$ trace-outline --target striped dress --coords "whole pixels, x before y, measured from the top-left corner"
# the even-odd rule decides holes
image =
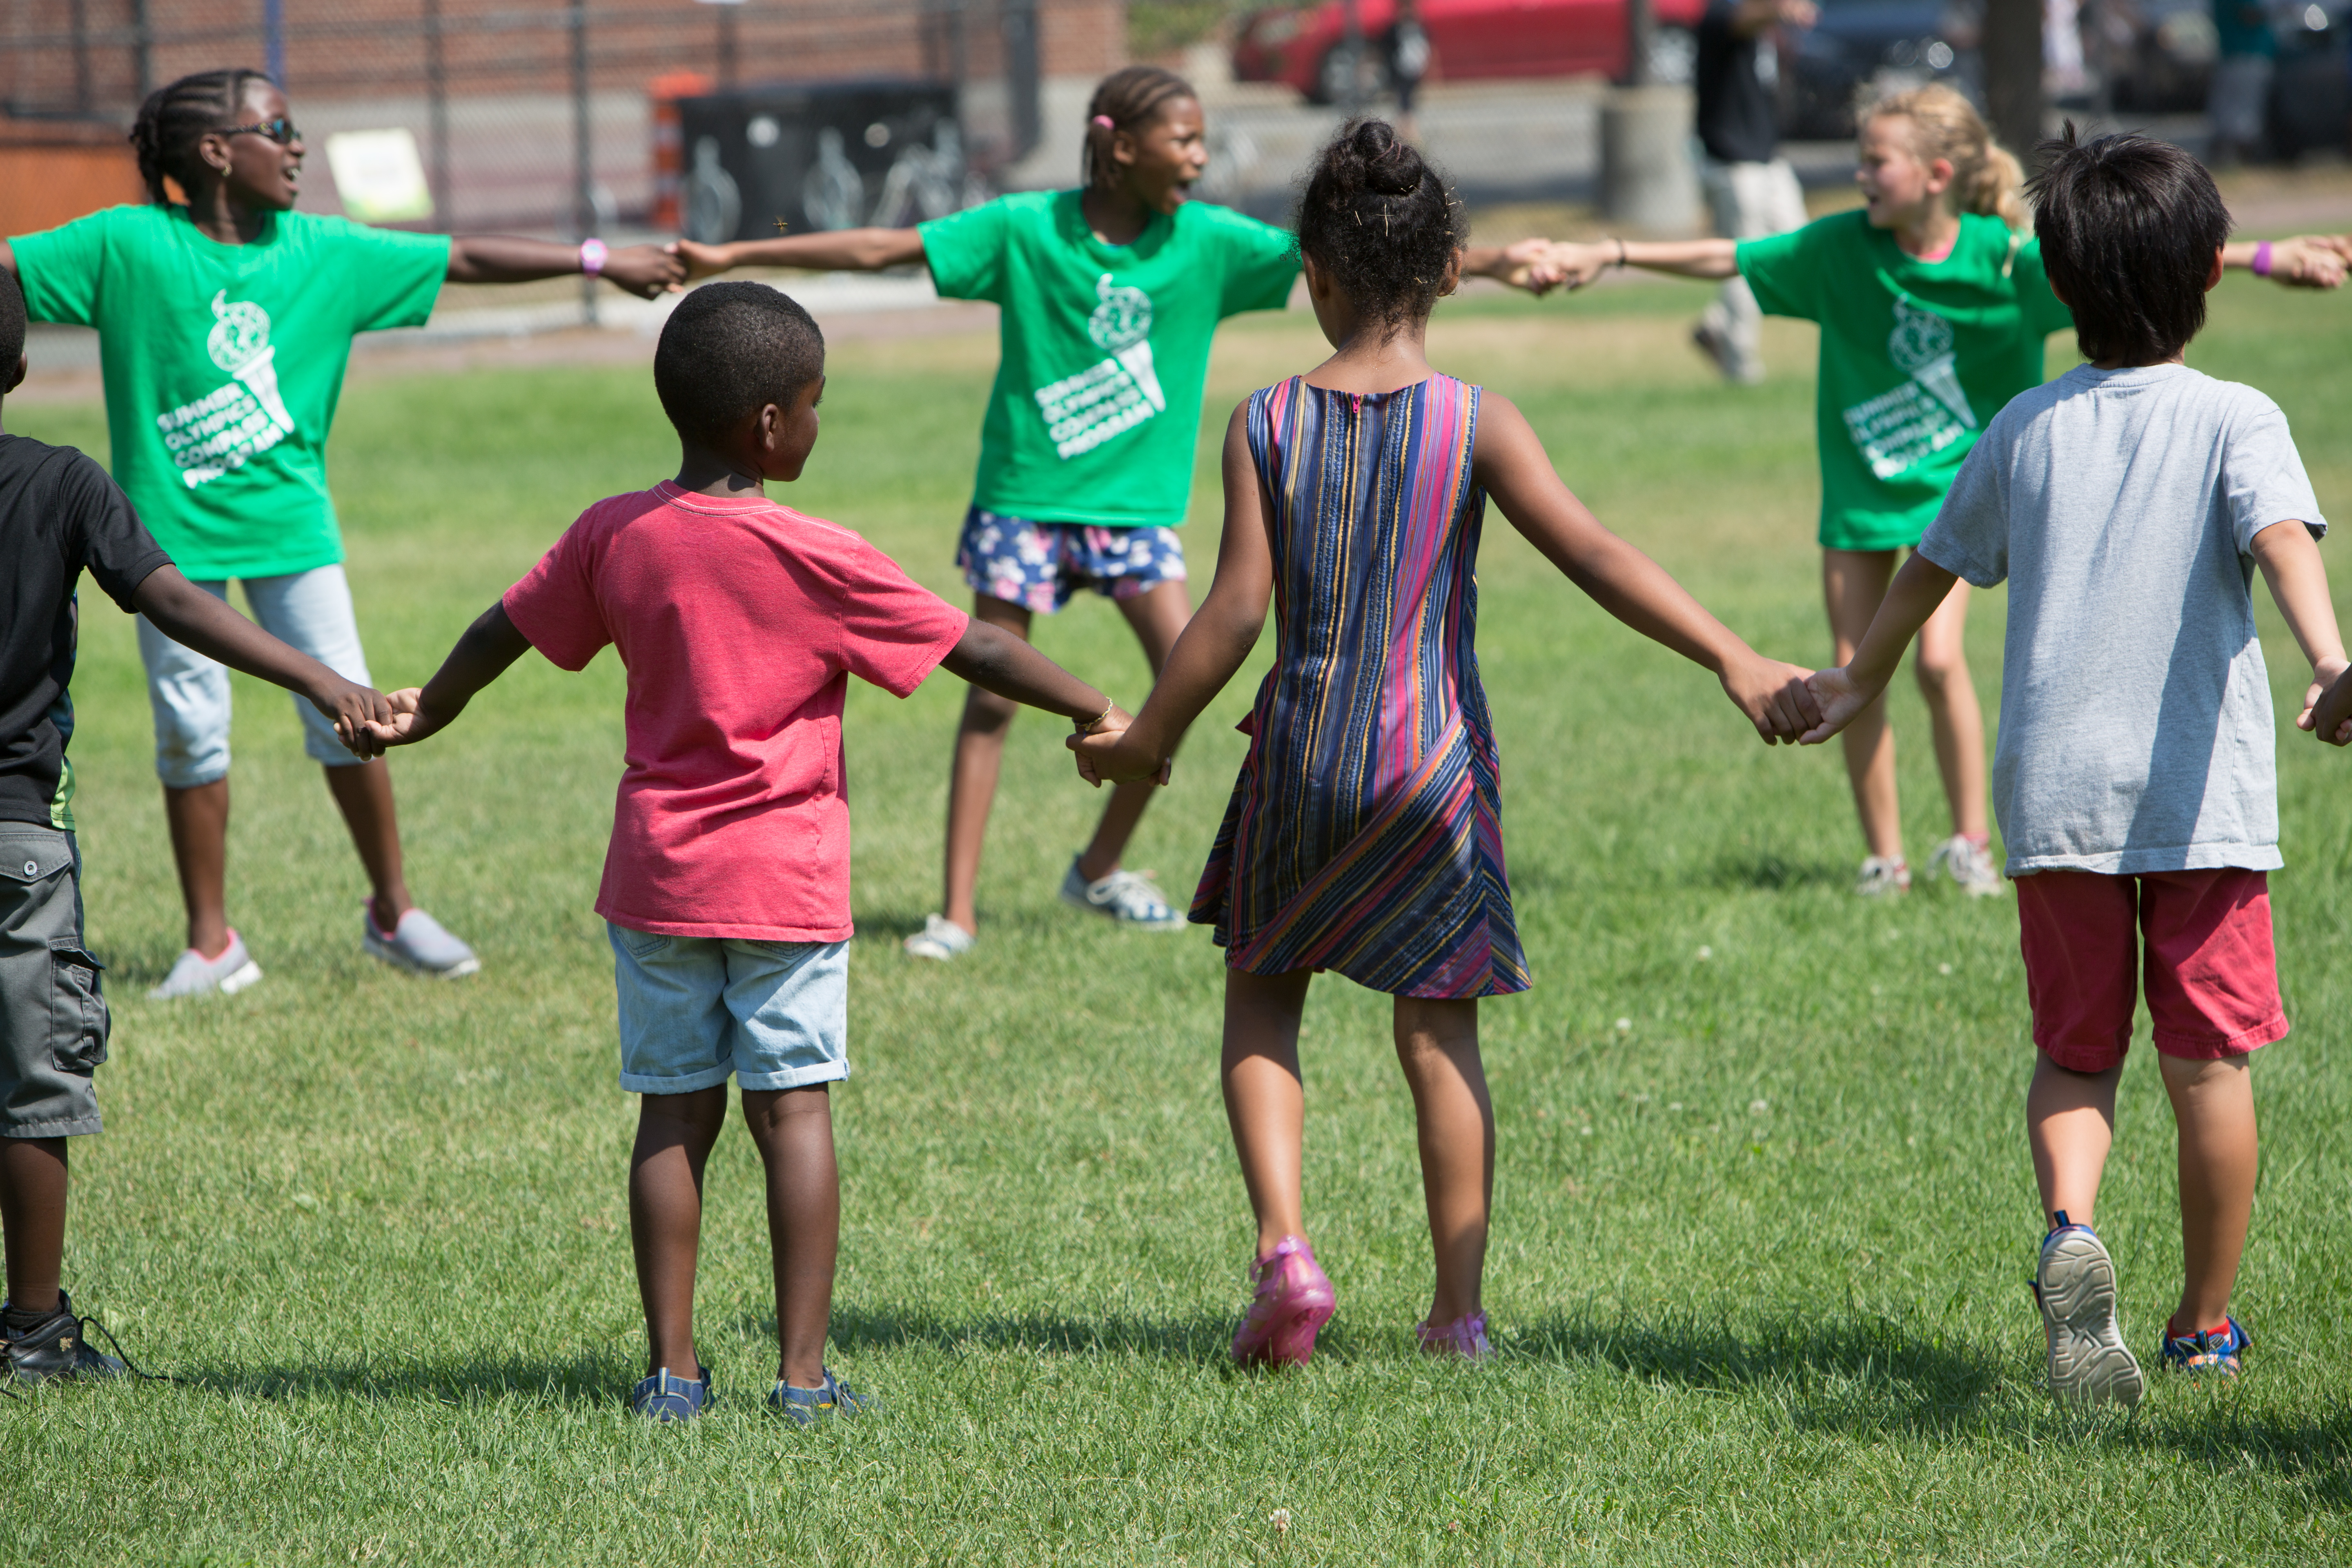
[[[1295,378],[1252,395],[1245,419],[1252,452],[1268,499],[1277,658],[1242,727],[1253,741],[1191,910],[1191,921],[1212,925],[1231,967],[1259,974],[1328,969],[1393,995],[1465,999],[1527,990],[1529,983],[1514,921],[1499,832],[1498,763],[1475,655],[1475,562],[1486,497],[1470,477],[1479,388],[1437,374],[1416,385],[1380,395],[1324,391]]]

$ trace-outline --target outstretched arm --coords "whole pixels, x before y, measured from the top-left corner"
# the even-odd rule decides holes
[[[1094,725],[1087,733],[1114,733],[1127,725],[1128,718],[1106,695],[1057,665],[1020,637],[975,618],[940,664],[953,674],[1000,697]]]
[[[1173,752],[1191,724],[1238,671],[1261,635],[1272,592],[1273,564],[1266,537],[1263,488],[1247,441],[1245,403],[1230,420],[1223,458],[1225,515],[1216,570],[1209,593],[1180,636],[1139,716],[1121,735],[1071,739],[1081,773],[1092,783],[1120,783],[1156,775],[1164,784]]]
[[[1821,720],[1800,738],[1802,744],[1820,744],[1843,730],[1885,689],[1908,645],[1949,594],[1958,578],[1915,551],[1895,576],[1847,668],[1818,670],[1807,682],[1821,710]]]
[[[2285,521],[2267,526],[2254,535],[2250,547],[2282,615],[2313,669],[2313,678],[2295,721],[2298,728],[2315,731],[2319,738],[2339,745],[2351,739],[2333,688],[2339,686],[2347,664],[2320,552],[2306,526],[2301,521]]]
[[[1630,266],[1667,274],[1706,279],[1727,279],[1737,275],[1737,241],[1726,237],[1654,242],[1612,238],[1588,243],[1561,242],[1554,244],[1536,269],[1538,279],[1577,289],[1588,285],[1608,269]]]
[[[1768,742],[1794,739],[1818,718],[1806,693],[1804,668],[1763,658],[1701,606],[1671,575],[1637,548],[1603,527],[1561,481],[1534,432],[1509,400],[1486,390],[1480,403],[1473,474],[1516,528],[1585,593],[1624,624],[1717,673],[1726,692]]]
[[[2352,236],[2301,236],[2267,244],[2266,276],[2282,287],[2331,289],[2343,284],[2348,261],[2352,261]],[[2223,268],[2252,269],[2262,258],[2264,241],[2232,241],[2222,247]]]
[[[499,236],[453,237],[446,279],[458,283],[516,283],[583,273],[580,246]],[[663,247],[642,245],[610,249],[599,274],[626,291],[649,300],[681,287],[687,276],[683,263]]]
[[[685,267],[689,279],[698,279],[744,266],[791,268],[821,271],[869,271],[924,262],[925,255],[919,229],[866,227],[712,245],[680,239],[668,247]]]
[[[362,731],[373,721],[390,721],[394,710],[383,694],[345,679],[319,660],[281,642],[212,595],[194,586],[175,566],[164,565],[151,573],[131,595],[137,610],[173,640],[231,668],[275,683],[306,699],[334,722],[339,737],[358,754],[367,755]]]
[[[395,716],[388,722],[367,725],[362,738],[368,755],[381,754],[389,746],[418,743],[454,721],[475,695],[502,673],[531,646],[514,626],[499,601],[488,608],[467,629],[436,674],[423,689],[408,689],[390,695]]]

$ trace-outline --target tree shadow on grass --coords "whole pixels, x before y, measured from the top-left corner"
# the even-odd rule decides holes
[[[1650,1383],[1739,1396],[1777,1410],[1790,1427],[1871,1443],[1890,1438],[1993,1445],[2028,1460],[2054,1442],[2088,1441],[2173,1457],[2220,1473],[2263,1472],[2295,1484],[2316,1506],[2352,1509],[2352,1411],[2339,1403],[2320,1413],[2265,1402],[2266,1394],[2293,1399],[2293,1391],[2199,1386],[2147,1367],[2148,1391],[2137,1413],[2064,1410],[2049,1400],[2038,1363],[2018,1363],[1895,1314],[1791,1312],[1740,1325],[1694,1316],[1643,1320],[1569,1313],[1546,1318],[1508,1337],[1507,1349],[1544,1359],[1601,1364]]]

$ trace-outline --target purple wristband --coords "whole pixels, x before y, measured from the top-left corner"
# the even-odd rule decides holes
[[[2272,271],[2273,258],[2273,247],[2271,242],[2263,241],[2257,244],[2250,268],[2257,277],[2268,277]]]

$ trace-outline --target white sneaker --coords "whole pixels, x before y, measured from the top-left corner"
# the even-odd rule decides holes
[[[1874,857],[1866,858],[1860,868],[1855,890],[1859,896],[1874,897],[1908,891],[1911,881],[1907,862],[1901,858]]]
[[[1092,883],[1084,879],[1075,857],[1059,891],[1064,901],[1122,923],[1151,930],[1175,930],[1186,923],[1183,915],[1166,900],[1150,872],[1118,870]]]
[[[212,994],[232,994],[262,979],[263,973],[238,933],[231,929],[227,947],[217,958],[206,959],[194,948],[184,949],[163,981],[147,993],[149,1000],[169,1000]]]
[[[474,951],[420,909],[411,908],[399,920],[394,931],[387,935],[376,925],[367,900],[363,900],[363,948],[372,956],[409,972],[435,978],[450,979],[472,975],[478,972],[481,964]]]
[[[1995,896],[2004,891],[2005,884],[1990,856],[1989,845],[1979,846],[1964,836],[1956,835],[1936,846],[1927,873],[1931,879],[1940,872],[1948,874],[1958,886],[1971,897]]]
[[[927,914],[924,930],[906,937],[902,945],[908,955],[941,962],[950,961],[969,951],[975,944],[975,935],[940,914]]]
[[[2145,1388],[2142,1373],[2121,1336],[2116,1315],[2116,1290],[2113,1260],[2090,1227],[2070,1224],[2060,1211],[2057,1226],[2043,1240],[2033,1281],[2034,1292],[2046,1329],[2050,1393],[2062,1403],[2137,1405]]]

